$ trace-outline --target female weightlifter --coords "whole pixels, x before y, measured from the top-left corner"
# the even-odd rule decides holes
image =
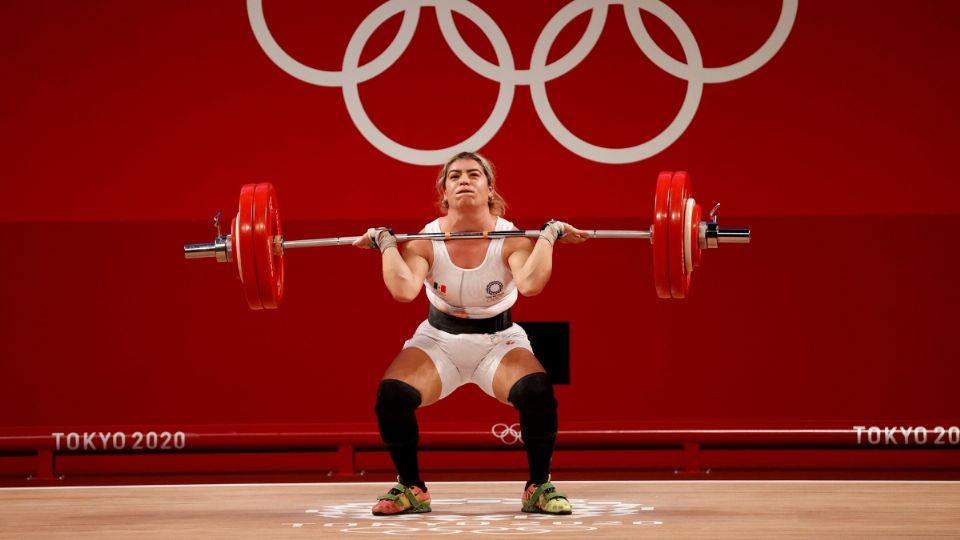
[[[525,331],[511,320],[511,307],[519,295],[532,296],[541,293],[551,275],[554,242],[577,243],[587,240],[587,233],[562,222],[549,221],[536,241],[522,237],[449,241],[410,240],[401,255],[392,231],[384,228],[369,229],[354,245],[363,248],[378,248],[382,254],[383,279],[393,298],[401,302],[412,302],[425,284],[430,306],[428,316],[387,369],[379,385],[375,407],[380,433],[398,473],[398,483],[377,501],[371,511],[376,515],[430,512],[430,495],[419,473],[417,450],[419,430],[414,410],[444,398],[460,386],[472,382],[488,394],[519,411],[521,436],[527,451],[530,475],[521,499],[523,512],[571,514],[572,508],[567,498],[551,485],[549,471],[558,426],[556,402],[549,377],[533,353]],[[493,168],[486,158],[474,152],[462,152],[447,160],[436,182],[441,216],[425,226],[424,232],[492,231],[515,230],[514,224],[502,218],[507,204],[497,191]]]

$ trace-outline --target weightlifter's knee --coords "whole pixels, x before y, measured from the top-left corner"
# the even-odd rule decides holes
[[[558,427],[557,416],[557,402],[554,396],[553,387],[548,374],[541,372],[526,375],[517,380],[511,388],[509,393],[508,400],[519,411],[523,436],[540,437],[552,437],[556,435]]]
[[[418,390],[406,382],[395,379],[384,379],[379,384],[375,409],[382,438],[386,444],[406,444],[417,441],[418,436],[418,429],[415,414],[415,410],[421,405],[421,395]]]

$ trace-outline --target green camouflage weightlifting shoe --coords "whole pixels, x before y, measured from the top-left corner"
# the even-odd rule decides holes
[[[541,485],[534,484],[529,486],[522,495],[522,511],[526,512],[559,515],[568,515],[572,513],[572,506],[564,494],[557,492],[554,486],[549,480]]]
[[[377,515],[392,515],[414,513],[423,513],[431,511],[430,505],[431,501],[430,495],[416,486],[408,486],[398,483],[385,494],[379,497],[376,504],[372,508],[372,514]]]

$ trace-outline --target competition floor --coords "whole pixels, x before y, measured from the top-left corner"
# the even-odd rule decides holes
[[[649,538],[918,537],[957,537],[960,533],[960,482],[769,481],[557,482],[576,507],[573,516],[555,517],[526,514],[519,511],[520,482],[430,483],[434,511],[427,514],[387,517],[372,517],[368,508],[387,484],[358,483],[135,486],[0,489],[0,538],[264,538],[472,536],[476,534],[515,537],[540,535],[551,538]]]

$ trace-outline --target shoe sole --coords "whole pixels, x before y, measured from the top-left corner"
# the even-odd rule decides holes
[[[416,507],[412,507],[398,512],[392,513],[376,512],[372,512],[373,515],[380,516],[391,516],[407,514],[420,513],[427,513],[432,511],[430,507],[422,507],[418,508]]]
[[[572,510],[563,511],[559,512],[549,512],[538,508],[530,509],[522,508],[522,511],[528,513],[535,513],[549,515],[572,515]]]

